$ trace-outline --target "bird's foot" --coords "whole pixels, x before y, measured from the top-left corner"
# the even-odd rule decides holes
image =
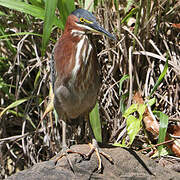
[[[104,156],[111,164],[114,164],[114,161],[111,156],[104,152],[100,149],[96,140],[94,138],[92,141],[92,145],[90,142],[89,145],[91,149],[90,150],[86,155],[87,158],[85,159],[90,159],[92,154],[95,152],[98,159],[98,168],[96,172],[99,173],[101,173],[103,169],[102,162],[102,158],[101,160],[100,154]]]
[[[65,156],[70,167],[74,174],[74,171],[75,173],[73,165],[69,157],[68,158],[68,154],[73,153],[78,154],[82,157],[84,158],[86,155],[82,153],[74,151],[75,150],[72,150],[66,146],[64,147],[63,147],[58,157],[55,158],[55,164],[57,164],[57,163],[61,158]]]

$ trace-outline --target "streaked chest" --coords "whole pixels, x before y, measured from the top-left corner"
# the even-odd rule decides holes
[[[59,42],[59,48],[57,45],[56,56],[55,63],[56,69],[58,69],[59,70],[58,81],[72,88],[72,89],[81,90],[83,91],[84,89],[88,88],[90,81],[94,80],[93,79],[93,76],[96,76],[96,73],[92,73],[97,70],[96,69],[97,58],[93,44],[91,42],[85,34],[79,34],[77,37],[77,34],[74,38],[72,33],[72,38],[71,38],[67,40],[61,39],[63,40]]]

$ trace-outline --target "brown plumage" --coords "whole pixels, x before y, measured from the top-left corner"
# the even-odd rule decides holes
[[[81,36],[84,36],[84,41],[82,49],[88,49],[88,46],[93,46],[89,40],[87,35],[73,36],[68,28],[69,31],[66,30],[62,36],[58,41],[55,47],[54,52],[55,67],[57,74],[55,84],[55,88],[54,92],[55,96],[54,102],[54,106],[56,110],[59,115],[66,114],[68,118],[77,118],[78,116],[88,112],[93,108],[96,102],[97,97],[100,86],[100,82],[98,74],[99,64],[98,66],[97,57],[93,47],[89,54],[88,62],[86,64],[83,60],[83,56],[79,57],[79,66],[80,66],[75,75],[72,72],[76,65],[75,55],[77,50],[77,46],[81,39]],[[69,27],[71,18],[67,20]]]
[[[63,131],[62,142],[63,154],[61,157],[69,152],[70,152],[66,144],[66,122],[69,119],[73,119],[79,117],[77,116],[88,114],[92,110],[96,103],[97,98],[100,87],[100,80],[98,72],[99,71],[99,67],[97,59],[96,51],[93,44],[89,38],[88,34],[92,31],[100,32],[107,35],[111,38],[114,38],[114,36],[106,31],[97,23],[95,18],[92,14],[85,10],[81,9],[77,9],[69,16],[68,16],[64,32],[61,37],[56,44],[54,48],[54,54],[53,52],[54,61],[52,64],[54,65],[52,73],[53,78],[54,96],[54,106],[60,119],[63,121]],[[88,155],[90,156],[94,151],[97,147],[97,143],[94,138],[93,149]]]

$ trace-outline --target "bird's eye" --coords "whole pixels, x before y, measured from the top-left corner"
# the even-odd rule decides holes
[[[84,22],[84,18],[80,18],[80,22]]]

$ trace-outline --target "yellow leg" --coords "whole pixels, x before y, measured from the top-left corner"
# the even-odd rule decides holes
[[[101,172],[102,170],[102,160],[100,156],[100,154],[104,156],[104,157],[110,161],[110,163],[114,164],[114,162],[111,156],[110,156],[104,152],[100,149],[96,140],[94,139],[92,139],[92,145],[90,142],[89,145],[91,149],[90,150],[86,155],[86,156],[89,160],[91,156],[95,151],[96,153],[96,155],[98,159],[98,167],[97,172]]]
[[[74,169],[70,159],[69,160],[68,154],[73,153],[75,153],[81,155],[83,157],[85,157],[85,154],[71,150],[72,149],[69,149],[66,143],[66,122],[64,121],[62,121],[62,149],[60,155],[60,156],[55,159],[55,164],[57,164],[57,163],[61,158],[65,156],[66,157],[72,171],[74,172]]]

